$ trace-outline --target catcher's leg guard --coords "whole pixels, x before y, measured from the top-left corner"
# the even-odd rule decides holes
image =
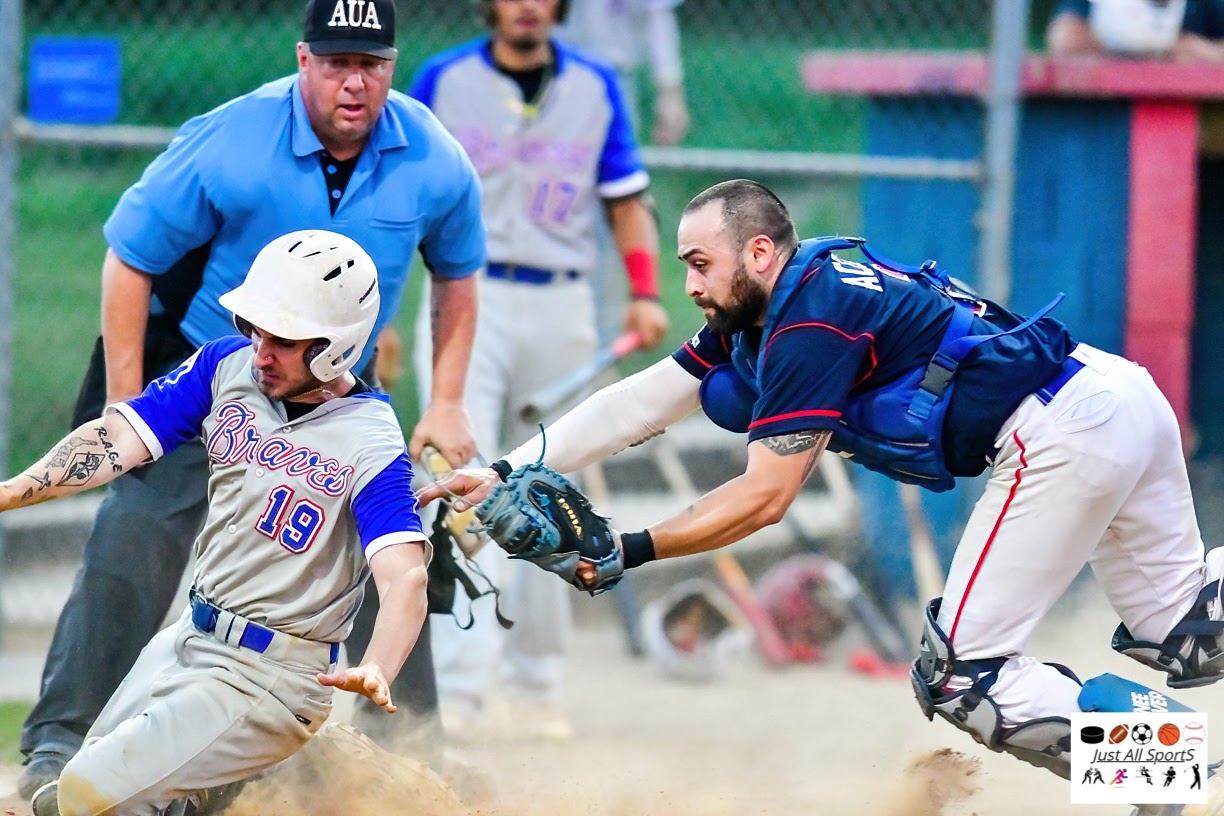
[[[964,661],[957,659],[947,638],[935,622],[941,598],[928,604],[919,655],[911,670],[911,680],[919,705],[929,720],[938,714],[991,750],[1008,753],[1035,766],[1045,768],[1065,779],[1070,777],[1070,720],[1062,717],[1046,717],[1009,725],[988,693],[1007,658]],[[954,676],[968,679],[972,682],[968,688],[951,690],[947,686]],[[1074,680],[1079,681],[1070,670],[1056,664],[1048,664]]]
[[[1170,688],[1190,688],[1214,683],[1224,675],[1224,606],[1221,602],[1221,576],[1224,572],[1224,549],[1215,549],[1207,555],[1207,583],[1200,592],[1192,608],[1161,643],[1136,640],[1124,624],[1119,624],[1113,636],[1112,648],[1158,671],[1167,672],[1166,683]]]

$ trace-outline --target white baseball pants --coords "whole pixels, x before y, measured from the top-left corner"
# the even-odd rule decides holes
[[[1072,355],[1086,364],[1046,406],[1035,396],[1028,397],[1008,420],[996,440],[999,451],[984,494],[975,507],[953,559],[938,619],[958,658],[968,660],[1010,656],[990,694],[1010,722],[1077,712],[1078,685],[1025,653],[1035,627],[1086,564],[1090,565],[1114,608],[1135,638],[1161,642],[1189,610],[1204,582],[1204,549],[1197,526],[1177,421],[1169,404],[1143,367],[1081,343]]]

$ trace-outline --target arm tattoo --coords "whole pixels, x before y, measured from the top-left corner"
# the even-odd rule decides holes
[[[78,437],[72,437],[63,442],[54,452],[48,464],[52,468],[64,466],[68,461],[69,457],[74,449],[87,443]]]
[[[51,481],[49,472],[44,472],[41,477],[26,476],[36,482],[36,487],[28,488],[22,496],[23,501],[29,500],[36,492],[40,492],[51,487]]]
[[[97,433],[99,440],[104,451],[105,457],[109,460],[111,469],[114,473],[122,473],[123,469],[120,456],[114,445],[106,439],[108,435],[105,427],[98,427]]]
[[[76,486],[83,485],[89,482],[102,464],[103,458],[102,454],[87,452],[75,453],[65,469],[63,477],[59,480],[58,485],[63,486]]]
[[[830,432],[824,431],[808,431],[778,436],[766,437],[760,441],[768,448],[782,457],[796,454],[809,450],[818,444]]]
[[[820,456],[826,447],[831,436],[831,432],[826,430],[819,431],[809,431],[771,437],[767,437],[761,440],[767,448],[781,456],[788,456],[808,452],[808,458],[803,471],[801,482],[805,483],[814,471]]]

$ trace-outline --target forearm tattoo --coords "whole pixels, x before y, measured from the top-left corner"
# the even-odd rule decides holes
[[[101,468],[108,466],[114,473],[120,473],[124,470],[119,453],[109,438],[105,428],[98,426],[84,431],[83,436],[71,436],[53,450],[43,466],[25,474],[25,478],[35,482],[22,495],[22,501],[28,501],[49,490],[54,486],[74,488],[88,486]]]
[[[72,453],[76,448],[89,443],[84,440],[77,437],[71,437],[66,440],[54,451],[47,467],[55,468],[64,466]]]
[[[51,482],[49,472],[45,472],[40,476],[28,475],[25,477],[35,481],[35,486],[29,488],[22,494],[22,500],[27,501],[32,498],[36,493],[41,492],[51,487]]]

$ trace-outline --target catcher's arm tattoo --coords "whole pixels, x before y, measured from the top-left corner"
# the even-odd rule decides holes
[[[38,462],[22,473],[0,484],[0,511],[32,505],[105,484],[127,471],[150,460],[151,453],[126,419],[118,414],[110,414],[105,417],[83,425],[69,434]]]
[[[820,456],[826,448],[831,437],[831,431],[806,431],[790,434],[764,438],[762,442],[767,448],[780,456],[789,456],[807,453],[808,458],[802,476],[802,482],[805,483],[814,471]]]

